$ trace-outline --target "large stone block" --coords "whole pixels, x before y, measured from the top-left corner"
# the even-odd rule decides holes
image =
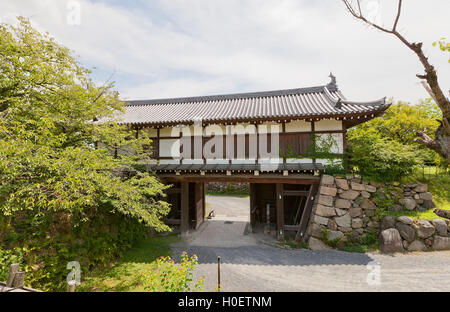
[[[352,223],[351,224],[352,228],[356,229],[361,228],[362,228],[363,224],[363,223],[362,219],[358,218],[354,218],[356,219],[352,219]]]
[[[336,214],[335,209],[332,207],[325,206],[320,204],[318,204],[316,208],[316,215],[322,216],[325,217],[335,216]]]
[[[428,185],[426,184],[418,184],[415,188],[414,186],[414,191],[420,193],[427,192],[428,190]]]
[[[339,216],[345,215],[347,212],[347,210],[339,209],[340,208],[335,208],[336,214]]]
[[[321,225],[325,225],[325,227],[328,223],[328,218],[316,215],[314,217],[314,222]]]
[[[438,234],[439,235],[445,237],[447,236],[447,225],[445,221],[441,219],[435,219],[431,220],[433,221],[435,227]]]
[[[332,196],[336,196],[337,192],[337,189],[332,187],[321,186],[320,189],[320,194],[325,195]]]
[[[435,250],[450,250],[450,237],[435,236],[434,239],[432,247]]]
[[[381,225],[381,229],[383,230],[396,227],[395,226],[395,217],[391,216],[385,216],[382,221]]]
[[[404,209],[410,210],[414,210],[417,204],[415,200],[413,198],[409,197],[405,197],[405,198],[399,200],[400,204],[401,204],[406,208]]]
[[[347,180],[345,179],[340,179],[336,178],[335,180],[337,187],[342,189],[345,190],[349,190],[349,186]]]
[[[418,236],[421,238],[427,238],[433,235],[435,231],[435,229],[434,227],[429,221],[425,220],[419,220],[418,225]]]
[[[425,251],[426,249],[426,248],[425,244],[421,241],[417,240],[414,240],[408,247],[408,251]]]
[[[421,199],[426,200],[432,200],[433,198],[431,193],[430,192],[426,192],[424,193],[420,193],[419,196]]]
[[[331,247],[325,244],[325,243],[318,239],[314,237],[310,237],[308,241],[308,245],[310,249],[315,251],[324,250],[330,250],[331,248]]]
[[[315,223],[312,223],[310,227],[309,225],[308,231],[309,235],[310,235],[317,238],[323,238],[324,235],[323,230],[325,228],[323,228],[319,225]]]
[[[397,221],[401,222],[405,224],[409,225],[413,224],[413,219],[407,216],[399,216],[398,218],[397,216]]]
[[[338,208],[345,209],[349,209],[351,206],[351,202],[349,200],[345,199],[337,198],[335,201],[335,207]]]
[[[370,200],[368,199],[364,199],[361,204],[361,208],[366,209],[375,209],[377,208],[375,204]]]
[[[333,241],[341,239],[344,235],[341,231],[328,231],[327,237],[329,241]]]
[[[344,215],[339,217],[337,217],[334,219],[336,223],[339,227],[351,227],[351,224],[352,218],[347,214]]]
[[[394,228],[390,228],[382,231],[380,237],[380,248],[381,252],[388,253],[403,252],[404,250],[402,242],[402,239],[398,230]]]
[[[331,196],[323,195],[319,195],[318,199],[318,203],[322,205],[329,206],[333,206],[333,197]]]
[[[376,192],[377,188],[375,186],[368,184],[369,185],[365,185],[365,189],[366,191],[371,193]]]
[[[348,210],[349,215],[353,218],[357,217],[362,215],[362,209],[360,208],[352,208]]]
[[[409,243],[413,242],[415,239],[415,234],[416,236],[415,230],[408,225],[400,222],[399,221],[396,225],[396,228],[399,232],[402,238],[406,240]]]
[[[357,198],[360,194],[358,191],[352,190],[347,190],[339,195],[341,198],[349,200],[353,200]]]
[[[358,183],[354,182],[351,182],[351,187],[353,190],[360,191],[365,191],[366,189],[365,185],[363,184]]]
[[[333,185],[334,183],[334,177],[329,175],[324,175],[326,174],[322,175],[321,184],[322,185]]]

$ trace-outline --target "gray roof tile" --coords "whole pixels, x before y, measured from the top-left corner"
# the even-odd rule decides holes
[[[123,124],[164,124],[191,123],[198,119],[208,122],[232,120],[237,120],[241,121],[257,119],[268,119],[317,116],[337,116],[378,112],[386,109],[390,105],[385,103],[385,98],[369,102],[348,101],[334,83],[322,86],[262,92],[179,98],[131,101],[127,102],[125,113],[120,119]]]

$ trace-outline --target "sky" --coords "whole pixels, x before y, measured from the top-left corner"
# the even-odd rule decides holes
[[[415,54],[394,37],[376,30],[351,17],[341,0],[125,0],[0,0],[0,23],[16,23],[16,15],[29,18],[33,26],[41,31],[47,31],[61,43],[73,50],[76,57],[85,66],[93,70],[92,76],[95,82],[102,84],[111,77],[123,100],[148,99],[275,90],[323,85],[329,82],[330,71],[336,76],[338,86],[347,98],[356,101],[374,100],[384,97],[415,103],[429,96],[415,75],[424,71]],[[449,0],[405,0],[398,29],[409,41],[421,41],[431,63],[437,68],[440,85],[446,95],[450,87],[450,65],[447,61],[449,56],[431,44],[443,37],[450,39]],[[362,10],[373,20],[388,27],[394,23],[397,0],[363,0]]]

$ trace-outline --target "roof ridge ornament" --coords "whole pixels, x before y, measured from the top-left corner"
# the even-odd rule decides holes
[[[331,71],[330,74],[328,77],[330,77],[331,81],[327,84],[327,86],[332,87],[337,87],[336,80],[336,78],[332,73]]]

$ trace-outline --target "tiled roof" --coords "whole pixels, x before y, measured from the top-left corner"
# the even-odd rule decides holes
[[[163,124],[190,123],[200,119],[205,122],[222,121],[242,121],[260,119],[293,118],[297,117],[302,118],[311,116],[318,117],[325,116],[333,117],[357,114],[368,114],[383,111],[390,105],[385,103],[385,98],[370,102],[358,102],[347,100],[338,88],[333,77],[328,85],[313,87],[262,92],[181,98],[129,101],[127,104],[125,113],[121,118],[121,122],[127,124]]]

